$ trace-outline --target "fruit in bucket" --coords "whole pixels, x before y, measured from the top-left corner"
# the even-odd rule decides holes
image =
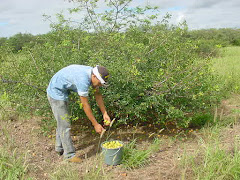
[[[119,148],[123,146],[119,141],[111,141],[104,143],[102,146],[107,149],[112,149]]]

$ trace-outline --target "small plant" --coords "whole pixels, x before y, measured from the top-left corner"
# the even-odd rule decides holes
[[[124,168],[129,169],[133,169],[137,168],[142,167],[147,164],[150,160],[150,155],[159,149],[160,141],[157,139],[154,140],[153,144],[150,145],[148,149],[144,150],[137,149],[136,146],[136,139],[131,142],[127,144],[124,146],[123,157],[122,163]]]
[[[83,180],[107,180],[112,178],[110,178],[111,174],[111,171],[106,171],[104,167],[103,161],[103,157],[101,155],[97,155],[94,161],[93,162],[86,165],[86,169],[85,170],[86,172],[83,177]]]
[[[16,149],[14,150],[12,154],[8,154],[6,150],[7,149],[0,148],[0,179],[9,180],[14,180],[25,179],[25,177],[27,170],[28,167],[24,158],[16,156]]]

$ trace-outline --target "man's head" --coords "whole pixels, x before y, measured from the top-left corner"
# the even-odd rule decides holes
[[[92,75],[92,85],[95,87],[103,86],[107,86],[107,82],[109,77],[109,73],[107,69],[105,67],[101,66],[98,66],[97,64],[97,66],[93,68]]]

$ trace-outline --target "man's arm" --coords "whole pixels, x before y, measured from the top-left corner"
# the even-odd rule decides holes
[[[97,87],[96,90],[94,94],[96,99],[96,101],[103,115],[106,113],[107,113],[104,103],[102,96],[102,95]]]
[[[80,96],[80,99],[83,106],[84,111],[88,118],[91,122],[95,129],[97,133],[101,133],[104,128],[97,122],[92,112],[92,110],[88,101],[88,97],[86,97]]]
[[[109,125],[111,121],[111,120],[106,110],[103,99],[102,94],[100,93],[98,88],[96,88],[95,95],[96,101],[103,115],[104,123],[105,125]]]

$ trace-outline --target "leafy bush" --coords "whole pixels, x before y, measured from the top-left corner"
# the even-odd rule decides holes
[[[234,45],[239,46],[238,41],[240,38],[240,29],[236,29],[224,28],[216,29],[212,28],[210,29],[204,29],[189,31],[188,35],[187,33],[188,38],[195,40],[200,39],[207,42],[210,41],[213,46],[218,45],[220,45],[224,47],[231,45]]]
[[[240,39],[235,39],[232,41],[232,45],[236,46],[240,46]]]
[[[82,30],[75,30],[59,15],[59,24],[54,24],[52,32],[41,37],[43,40],[38,44],[31,48],[27,47],[17,54],[9,54],[7,62],[1,62],[1,68],[2,80],[4,84],[2,92],[7,92],[20,111],[29,110],[33,110],[37,113],[47,117],[51,116],[50,109],[46,97],[45,91],[51,77],[60,69],[70,64],[80,64],[94,66],[97,64],[105,66],[109,69],[111,76],[111,86],[102,90],[105,97],[105,104],[111,117],[116,117],[119,124],[124,123],[136,124],[137,123],[153,123],[164,124],[168,121],[173,121],[180,126],[188,126],[194,112],[203,112],[208,111],[212,104],[217,102],[218,94],[217,88],[214,84],[214,78],[211,72],[209,58],[203,58],[199,57],[198,48],[198,42],[186,38],[187,28],[185,24],[177,26],[170,26],[166,23],[168,16],[163,21],[153,25],[149,22],[149,18],[137,20],[134,25],[128,26],[122,33],[118,28],[110,32],[108,28],[92,33]],[[75,103],[71,104],[72,115],[75,117],[84,117],[83,111],[79,111],[79,99],[76,94],[72,94],[71,98]],[[138,12],[140,14],[151,8],[141,9],[137,8],[136,11],[132,10],[131,13]],[[99,111],[98,110],[90,95],[91,104],[95,112]],[[95,113],[99,120],[101,116]],[[110,26],[112,21],[107,21]],[[117,26],[123,27],[124,23]]]
[[[36,41],[35,36],[34,36],[30,34],[25,34],[19,33],[9,38],[4,42],[8,43],[9,46],[13,48],[13,52],[17,52],[21,50],[25,46],[31,46],[31,48],[34,44],[34,41]]]

